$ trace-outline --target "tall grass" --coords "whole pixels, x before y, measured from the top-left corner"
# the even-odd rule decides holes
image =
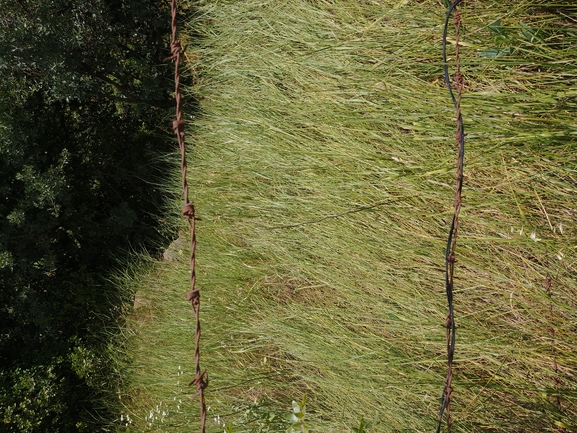
[[[374,420],[368,431],[433,431],[445,374],[444,247],[451,217],[455,174],[454,111],[442,80],[441,38],[444,9],[441,1],[337,1],[273,0],[213,1],[189,1],[189,72],[194,80],[187,97],[198,99],[201,112],[189,121],[189,182],[199,218],[197,272],[202,291],[202,367],[209,371],[210,431],[222,431],[229,421],[235,431],[284,431],[291,401],[307,394],[310,427],[316,431],[349,431],[361,418]],[[464,195],[455,274],[457,338],[452,414],[454,431],[574,431],[577,417],[576,206],[577,9],[571,2],[516,1],[467,3],[463,8],[462,59],[465,84],[462,107],[467,137]],[[139,289],[130,323],[131,384],[122,400],[134,431],[187,431],[197,429],[198,410],[185,383],[193,379],[193,315],[182,295],[188,290],[187,241],[180,239],[169,249],[164,260],[135,282]]]

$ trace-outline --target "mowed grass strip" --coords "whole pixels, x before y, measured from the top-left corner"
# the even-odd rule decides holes
[[[208,431],[222,431],[229,422],[235,432],[285,431],[291,402],[307,394],[307,419],[313,431],[349,432],[363,418],[372,422],[369,431],[433,431],[446,372],[444,250],[452,212],[456,164],[454,110],[442,79],[441,39],[444,8],[441,1],[362,1],[189,1],[187,64],[194,83],[187,91],[189,100],[198,99],[200,112],[189,114],[189,181],[198,216],[197,276],[202,290],[202,366],[210,376]],[[557,431],[574,428],[577,411],[576,217],[577,57],[576,8],[569,2],[508,1],[487,3],[467,1],[462,9],[462,67],[465,83],[462,106],[466,134],[465,181],[455,276],[456,352],[451,410],[454,431]],[[195,390],[185,386],[193,377],[193,314],[182,295],[188,290],[187,232],[147,274],[134,283],[139,290],[130,324],[129,354],[135,359],[123,403],[135,431],[181,432],[198,428],[198,402],[188,400]]]

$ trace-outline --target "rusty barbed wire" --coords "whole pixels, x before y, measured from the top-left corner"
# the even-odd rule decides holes
[[[464,149],[465,141],[464,128],[460,104],[463,85],[463,80],[460,69],[460,63],[459,42],[461,21],[457,6],[463,0],[453,0],[447,10],[443,34],[443,57],[445,82],[455,108],[457,129],[455,136],[458,155],[457,159],[456,190],[454,204],[454,212],[445,250],[445,284],[448,307],[448,312],[446,320],[447,362],[447,375],[441,399],[436,432],[440,433],[444,414],[446,414],[447,433],[451,433],[451,424],[450,405],[452,394],[453,362],[455,347],[455,332],[456,328],[454,316],[453,299],[453,282],[455,255],[460,213],[463,178]],[[455,58],[456,72],[453,80],[457,95],[455,96],[451,82],[447,57],[447,36],[450,18],[453,14],[454,19],[455,37]]]
[[[185,294],[194,312],[196,324],[195,329],[195,348],[194,352],[195,368],[195,377],[188,386],[196,385],[197,392],[192,398],[200,397],[201,433],[205,433],[207,415],[204,390],[208,385],[208,375],[206,371],[201,372],[200,363],[200,339],[201,335],[200,316],[200,289],[196,287],[195,261],[196,257],[196,234],[195,227],[196,219],[194,205],[190,202],[187,179],[187,172],[185,138],[185,123],[182,116],[179,67],[182,47],[177,35],[177,5],[176,0],[172,0],[171,5],[172,27],[172,35],[170,47],[171,55],[168,59],[173,60],[175,69],[174,75],[175,87],[176,118],[173,122],[173,128],[178,140],[181,156],[181,173],[185,204],[182,208],[182,214],[187,220],[190,230],[190,286],[191,290]]]

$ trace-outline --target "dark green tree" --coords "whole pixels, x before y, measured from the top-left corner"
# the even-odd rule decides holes
[[[19,432],[56,432],[93,431],[108,417],[101,401],[116,379],[102,354],[107,343],[102,329],[113,327],[126,296],[110,283],[107,277],[125,250],[156,246],[159,239],[156,225],[163,198],[158,183],[168,167],[162,155],[173,146],[162,126],[168,117],[167,107],[171,105],[171,67],[166,62],[170,20],[167,4],[158,1],[106,0],[67,1],[61,0],[0,0],[0,430]],[[95,379],[109,375],[109,384]]]

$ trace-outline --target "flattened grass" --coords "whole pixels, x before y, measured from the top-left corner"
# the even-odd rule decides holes
[[[349,431],[362,418],[374,420],[370,431],[433,431],[445,374],[444,247],[452,211],[455,165],[454,112],[442,79],[441,51],[442,1],[284,1],[191,1],[193,16],[187,30],[197,38],[186,52],[194,82],[188,97],[199,99],[200,113],[189,121],[189,171],[192,195],[198,214],[198,281],[202,288],[202,367],[209,370],[210,431],[222,431],[229,421],[236,431],[286,431],[289,402],[307,393],[311,429],[318,431]],[[452,412],[454,431],[554,431],[577,420],[576,205],[576,8],[569,3],[551,6],[535,1],[469,2],[462,10],[465,25],[461,36],[465,85],[462,103],[467,137],[464,196],[457,252],[455,307],[458,327]],[[174,245],[168,258],[141,280],[132,322],[131,352],[135,359],[125,408],[136,431],[182,431],[196,428],[198,409],[185,382],[192,380],[193,316],[182,295],[187,289],[186,243]]]

